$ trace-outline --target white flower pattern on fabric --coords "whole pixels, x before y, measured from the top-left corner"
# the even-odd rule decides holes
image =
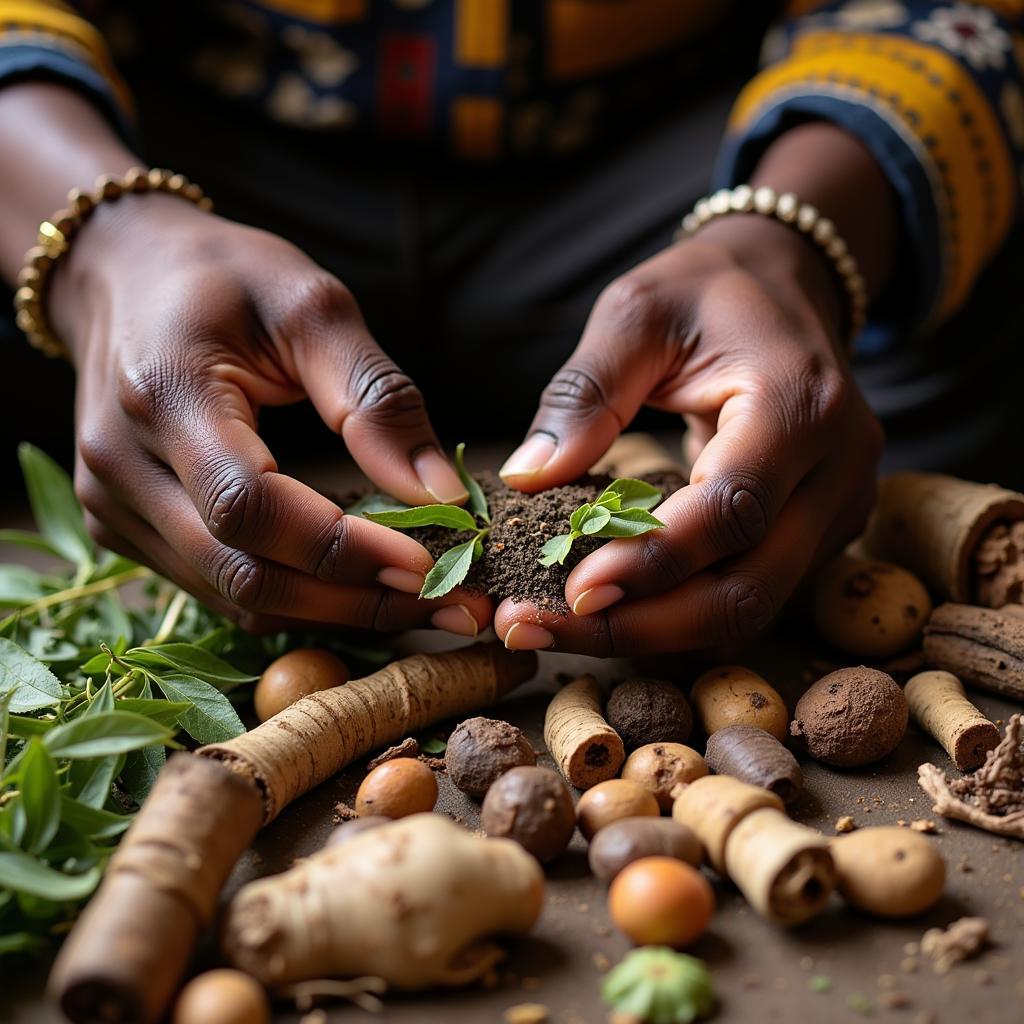
[[[913,34],[924,41],[937,44],[950,52],[967,60],[975,70],[982,71],[990,67],[1001,71],[1006,65],[1006,55],[1012,48],[1011,36],[997,23],[994,13],[990,10],[969,5],[965,3],[957,3],[951,6],[934,10],[926,20],[915,22],[911,27]]]
[[[905,5],[894,0],[852,0],[835,13],[834,18],[837,25],[850,29],[865,29],[892,28],[902,24],[907,20],[909,13]]]
[[[1024,94],[1019,86],[1013,82],[1007,82],[1002,88],[999,100],[1000,110],[1007,127],[1008,133],[1015,146],[1019,149],[1024,149]]]

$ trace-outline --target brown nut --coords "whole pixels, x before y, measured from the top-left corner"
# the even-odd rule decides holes
[[[647,856],[669,856],[696,867],[700,866],[703,854],[702,844],[690,828],[669,818],[645,817],[622,818],[602,828],[594,837],[588,849],[588,862],[593,874],[602,881],[609,882],[624,868],[634,861]]]
[[[355,808],[360,816],[382,816],[393,819],[430,811],[434,808],[438,795],[438,786],[432,771],[423,763],[413,758],[398,758],[379,765],[365,777],[357,792]]]
[[[342,845],[362,833],[390,823],[393,819],[380,815],[369,815],[364,817],[358,817],[344,822],[336,827],[330,834],[325,842],[325,846],[331,846]]]
[[[842,651],[858,658],[879,659],[890,658],[906,650],[918,639],[931,612],[932,604],[927,590],[918,578],[900,566],[884,562],[864,560],[842,555],[823,568],[816,581],[813,596],[815,626],[823,639]]]
[[[689,703],[681,691],[669,681],[651,678],[632,678],[624,681],[613,689],[606,707],[606,719],[620,736],[627,750],[632,750],[649,743],[658,742],[685,743],[692,731],[693,719]]]
[[[945,863],[932,841],[920,833],[897,827],[862,828],[831,840],[831,850],[838,874],[838,888],[842,896],[852,905],[876,915],[886,917],[902,917],[917,914],[931,907],[942,897],[945,879]]]
[[[622,769],[621,777],[640,784],[653,793],[662,811],[670,811],[673,803],[673,790],[681,783],[689,783],[707,774],[709,768],[699,753],[692,748],[679,743],[652,743],[638,748],[628,757]]]
[[[812,758],[837,767],[856,767],[876,761],[891,753],[902,739],[907,727],[909,711],[903,692],[891,677],[884,672],[863,666],[838,670],[821,678],[806,691],[797,704],[790,733],[802,743]]]
[[[514,839],[543,864],[557,858],[567,847],[575,830],[576,822],[572,794],[559,774],[545,767],[525,766],[511,769],[497,779],[487,792],[482,805],[481,822],[487,836]]]
[[[577,805],[576,812],[577,823],[583,836],[589,841],[602,828],[614,821],[629,817],[646,816],[657,817],[660,812],[659,805],[653,794],[639,783],[625,779],[610,779],[591,788],[582,795]]]
[[[789,721],[788,711],[779,693],[765,680],[755,672],[742,666],[721,666],[705,672],[695,683],[691,695],[705,731],[709,736],[725,726],[739,724],[759,727],[783,742],[786,738]]]
[[[173,1009],[173,1024],[267,1024],[270,1019],[270,1006],[264,989],[253,977],[239,970],[222,968],[208,971],[195,977],[182,990]]]
[[[445,766],[454,786],[472,797],[482,799],[489,788],[498,777],[515,767],[536,765],[536,754],[529,742],[520,730],[507,722],[479,717],[474,717],[461,723],[450,735],[445,753]]]
[[[259,721],[264,722],[308,694],[341,685],[349,680],[351,674],[343,661],[329,651],[318,649],[298,649],[287,653],[278,658],[267,667],[253,691],[254,707]]]

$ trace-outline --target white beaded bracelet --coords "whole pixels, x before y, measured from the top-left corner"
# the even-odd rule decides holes
[[[744,184],[731,189],[722,189],[698,201],[691,212],[683,220],[677,237],[690,237],[710,221],[733,214],[754,213],[774,218],[806,235],[818,246],[832,264],[844,287],[849,304],[850,324],[850,340],[855,339],[864,325],[867,305],[867,290],[865,280],[854,257],[832,221],[825,217],[812,204],[801,202],[794,193],[777,194],[775,190],[766,186],[755,188]]]

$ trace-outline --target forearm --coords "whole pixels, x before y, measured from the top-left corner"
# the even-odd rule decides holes
[[[65,204],[67,192],[74,187],[89,188],[101,174],[121,174],[139,160],[89,101],[68,87],[45,83],[27,82],[8,85],[0,90],[0,218],[0,275],[9,285],[14,283],[26,250],[33,245],[39,223]]]

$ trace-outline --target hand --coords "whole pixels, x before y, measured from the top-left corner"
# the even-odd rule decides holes
[[[259,408],[310,399],[328,427],[340,434],[359,466],[379,488],[411,504],[464,501],[467,492],[440,450],[418,389],[376,345],[346,287],[278,237],[205,214],[176,196],[143,195],[103,206],[94,214],[56,275],[49,309],[56,329],[70,347],[78,373],[76,486],[91,532],[101,544],[151,565],[214,608],[255,630],[302,622],[391,630],[430,622],[470,636],[490,622],[488,600],[455,591],[442,601],[422,602],[415,597],[433,561],[425,549],[407,536],[352,516],[309,487],[281,473],[257,431]]]
[[[494,615],[497,632],[510,647],[544,647],[607,656],[714,647],[746,640],[768,624],[813,562],[836,550],[858,530],[871,504],[883,433],[852,380],[839,340],[845,318],[836,280],[811,243],[787,226],[757,216],[735,216],[713,223],[694,238],[675,244],[610,285],[596,303],[578,348],[546,389],[526,443],[507,461],[501,475],[511,485],[530,492],[565,483],[587,471],[644,404],[685,416],[693,462],[690,484],[668,497],[654,513],[666,527],[637,538],[614,540],[583,560],[568,577],[565,597],[573,612],[563,618],[505,600]]]

